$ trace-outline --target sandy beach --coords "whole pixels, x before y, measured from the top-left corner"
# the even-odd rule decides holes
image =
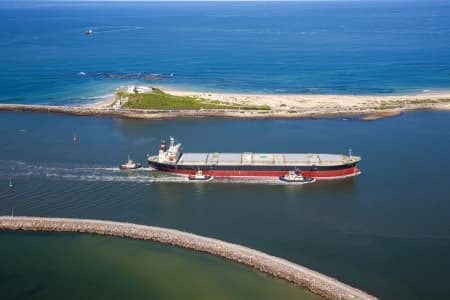
[[[250,94],[228,93],[219,93],[197,92],[173,89],[164,89],[168,93],[183,96],[190,96],[229,103],[247,105],[267,105],[271,107],[272,111],[282,114],[309,114],[313,115],[356,114],[367,114],[385,116],[393,116],[404,111],[420,109],[439,109],[446,110],[450,109],[450,91],[441,92],[404,95],[337,95],[289,94]],[[367,119],[373,119],[373,117],[367,117]]]
[[[0,104],[0,110],[7,111],[26,111],[62,113],[77,115],[95,115],[146,119],[211,117],[246,118],[312,118],[343,116],[356,116],[363,120],[372,120],[399,115],[403,112],[419,110],[450,110],[450,92],[428,93],[413,95],[321,95],[295,94],[255,94],[198,92],[163,88],[164,92],[179,96],[190,96],[202,99],[206,102],[211,101],[218,101],[224,104],[236,104],[245,106],[256,105],[267,105],[272,109],[268,110],[211,109],[143,109],[113,108],[112,105],[115,100],[114,95],[99,102],[78,106],[21,105],[17,104]]]

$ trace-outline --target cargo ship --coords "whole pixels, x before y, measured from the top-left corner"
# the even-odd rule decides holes
[[[216,178],[225,177],[269,177],[278,178],[287,174],[291,171],[299,173],[301,172],[302,176],[318,179],[337,179],[355,176],[361,174],[357,165],[362,158],[353,155],[349,149],[349,155],[337,154],[292,153],[253,153],[249,152],[235,153],[183,153],[181,147],[181,143],[176,143],[174,138],[170,136],[170,144],[168,148],[165,141],[161,142],[158,155],[151,156],[147,156],[149,167],[161,171],[187,175],[194,175],[199,171],[206,175],[213,176]]]

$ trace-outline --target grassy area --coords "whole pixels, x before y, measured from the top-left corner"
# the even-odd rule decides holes
[[[270,106],[266,105],[260,105],[256,106],[248,105],[241,105],[221,102],[214,100],[210,100],[187,96],[177,96],[166,93],[159,89],[154,89],[152,93],[146,94],[131,94],[123,90],[115,92],[118,97],[128,97],[128,101],[122,106],[126,108],[145,109],[153,108],[151,109],[231,109],[254,110],[271,110]]]
[[[440,99],[433,100],[431,99],[415,100],[411,100],[405,102],[408,104],[426,104],[443,103],[450,102],[450,99],[442,98]]]
[[[374,109],[381,110],[386,110],[400,108],[404,105],[421,105],[442,103],[446,103],[450,102],[450,99],[445,98],[441,98],[439,99],[417,99],[409,100],[387,101],[381,101],[383,102],[379,106],[374,108]]]
[[[436,100],[426,99],[422,99],[420,100],[418,99],[414,100],[412,100],[402,101],[406,104],[431,104],[438,103],[440,102]]]

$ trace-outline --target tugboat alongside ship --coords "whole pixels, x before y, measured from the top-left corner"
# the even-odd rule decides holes
[[[170,136],[170,144],[168,150],[165,141],[161,142],[158,155],[147,156],[149,167],[160,171],[184,175],[188,175],[190,180],[197,178],[205,180],[205,176],[217,178],[276,178],[284,182],[295,183],[311,183],[317,180],[346,178],[361,174],[357,165],[362,158],[352,155],[351,150],[348,155],[336,154],[294,153],[253,153],[249,152],[235,153],[185,153],[181,151],[181,143],[176,143],[174,138]]]
[[[197,173],[193,174],[188,176],[188,179],[191,181],[204,182],[213,180],[213,176],[202,174],[204,173],[200,170],[198,170]]]
[[[122,170],[129,170],[138,169],[142,167],[143,166],[139,163],[134,162],[130,157],[129,155],[127,163],[121,165],[118,167]]]
[[[304,177],[302,176],[300,171],[289,171],[288,174],[279,177],[279,180],[286,183],[292,183],[301,184],[312,183],[316,181],[316,179],[311,177]]]

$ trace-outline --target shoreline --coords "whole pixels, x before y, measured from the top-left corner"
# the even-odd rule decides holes
[[[76,106],[37,105],[29,104],[0,104],[0,111],[17,111],[55,113],[84,116],[99,116],[141,119],[199,118],[237,118],[260,119],[291,119],[314,118],[347,117],[354,117],[367,121],[371,121],[399,115],[404,112],[423,110],[450,110],[450,92],[432,93],[413,95],[385,95],[381,96],[339,95],[279,94],[249,94],[196,92],[171,89],[165,89],[164,92],[177,96],[187,96],[199,98],[209,101],[219,101],[227,104],[249,106],[265,105],[269,106],[271,110],[219,109],[163,109],[151,108],[147,109],[113,108],[112,105],[115,100],[115,95],[97,102]]]
[[[375,120],[387,117],[391,117],[399,115],[404,112],[419,110],[450,110],[450,91],[446,90],[435,92],[429,92],[416,94],[364,95],[334,94],[251,94],[226,92],[218,93],[200,92],[168,88],[164,91],[170,94],[181,96],[190,96],[212,100],[217,100],[228,103],[246,105],[267,105],[272,108],[271,113],[276,117],[287,118],[294,117],[303,118],[314,117],[312,118],[343,116],[356,116],[363,120]]]
[[[129,223],[101,220],[65,218],[10,216],[0,216],[0,230],[25,231],[64,232],[85,233],[143,240],[147,240],[213,255],[251,267],[256,270],[287,281],[307,290],[326,299],[352,299],[373,300],[377,298],[365,292],[318,272],[294,263],[282,258],[240,245],[177,230],[160,227],[141,225]]]

